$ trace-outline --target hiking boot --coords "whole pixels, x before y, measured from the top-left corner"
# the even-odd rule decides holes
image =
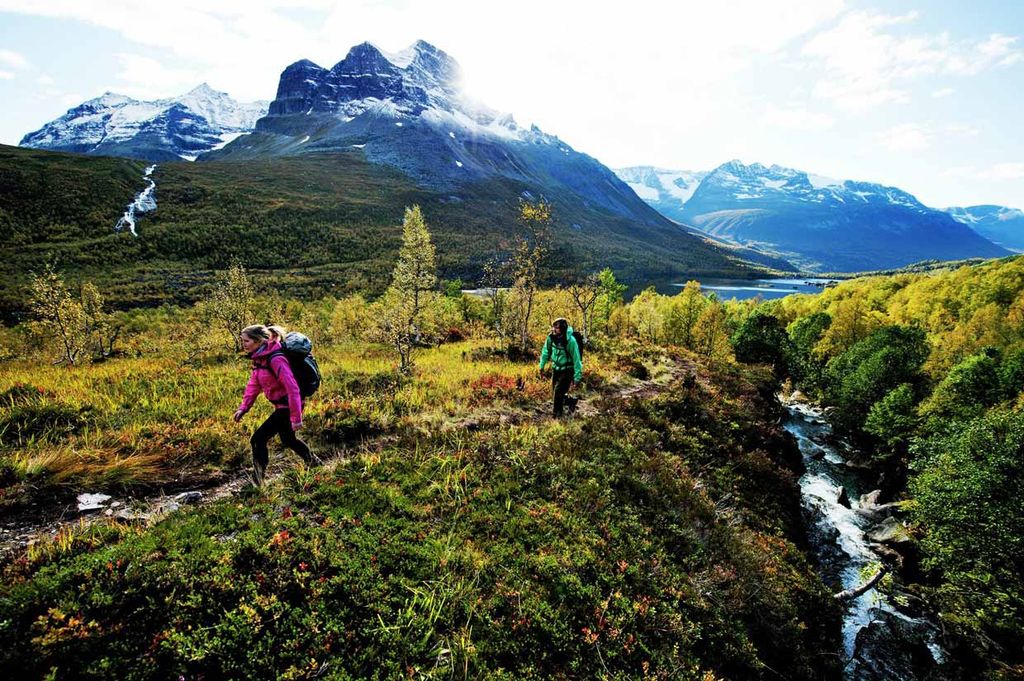
[[[253,463],[253,471],[251,480],[254,487],[262,487],[265,477],[265,467],[255,462]]]

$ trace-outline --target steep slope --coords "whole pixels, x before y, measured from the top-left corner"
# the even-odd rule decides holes
[[[471,203],[476,196],[500,195],[546,197],[564,217],[564,227],[555,241],[575,252],[618,248],[627,243],[641,257],[650,257],[649,274],[668,277],[687,271],[726,269],[741,273],[744,268],[718,249],[666,219],[644,203],[615,174],[592,157],[576,151],[555,136],[535,128],[521,128],[510,115],[501,115],[464,97],[458,87],[459,67],[449,55],[421,40],[399,55],[386,55],[368,42],[353,47],[345,58],[329,70],[303,59],[285,69],[267,115],[257,122],[255,132],[203,157],[204,161],[238,161],[332,153],[354,154],[374,164],[397,169],[428,193]],[[511,223],[515,215],[506,213],[505,222]]]
[[[152,101],[141,101],[109,92],[71,109],[63,116],[26,135],[21,141],[21,146],[94,155],[119,156],[155,161],[193,160],[200,154],[219,147],[238,136],[252,130],[256,120],[267,111],[267,102],[238,103],[225,93],[214,90],[204,83],[187,93],[178,97]]]
[[[748,165],[732,160],[709,173],[686,203],[681,218],[714,236],[778,254],[812,271],[857,271],[896,267],[928,259],[950,260],[971,257],[997,257],[1009,254],[1007,250],[988,241],[943,212],[923,206],[915,197],[897,188],[862,182],[832,180],[778,166]]]
[[[1018,252],[1024,252],[1024,210],[993,205],[978,205],[967,207],[953,207],[945,209],[954,219],[968,226],[977,233],[1003,247]]]
[[[207,289],[213,272],[237,261],[251,270],[259,282],[283,294],[309,298],[358,291],[374,294],[386,288],[400,241],[400,225],[405,206],[420,203],[437,246],[440,276],[475,284],[487,259],[508,253],[520,228],[515,218],[525,185],[507,179],[469,184],[450,194],[424,190],[399,171],[369,162],[359,153],[325,153],[232,163],[159,163],[153,173],[157,209],[137,217],[136,236],[114,230],[128,203],[149,184],[143,177],[146,163],[127,159],[102,158],[0,146],[0,258],[11,265],[0,270],[0,319],[13,320],[26,311],[28,273],[52,261],[74,281],[92,280],[115,307],[192,302]],[[555,205],[555,248],[543,268],[545,283],[553,284],[573,274],[607,266],[633,286],[678,278],[690,272],[733,274],[744,271],[712,252],[724,266],[717,271],[667,237],[661,245],[634,230],[632,221],[596,210],[569,193]]]

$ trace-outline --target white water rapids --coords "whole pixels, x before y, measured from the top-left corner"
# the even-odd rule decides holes
[[[836,448],[832,430],[820,409],[801,403],[788,403],[785,427],[796,439],[802,454],[806,471],[799,481],[804,506],[811,532],[811,540],[818,558],[823,579],[838,591],[855,588],[868,580],[882,564],[865,533],[879,518],[873,518],[861,504],[862,483],[858,472],[847,466],[845,459]],[[907,651],[916,646],[930,655],[929,666],[941,665],[945,659],[944,652],[938,644],[936,627],[926,619],[910,617],[895,606],[884,592],[873,589],[847,603],[842,628],[845,679],[858,681],[880,679],[910,681],[921,678],[921,669],[908,664],[911,654]],[[883,633],[874,635],[869,629],[873,624]],[[848,499],[848,507],[841,502],[842,495]],[[899,635],[895,638],[888,638],[894,631]]]
[[[136,213],[142,213],[156,209],[156,202],[152,195],[156,186],[155,181],[151,179],[151,175],[157,166],[155,164],[146,168],[143,178],[148,182],[148,186],[141,192],[136,197],[127,207],[125,212],[116,225],[114,230],[122,231],[126,226],[133,236],[137,236],[135,217]]]

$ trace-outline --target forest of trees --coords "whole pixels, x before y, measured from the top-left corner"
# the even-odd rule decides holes
[[[627,303],[612,271],[591,272],[552,288],[541,289],[551,215],[548,205],[522,202],[518,240],[505,259],[484,267],[487,295],[464,295],[462,282],[439,280],[431,232],[418,206],[406,211],[402,247],[386,293],[373,300],[360,294],[296,303],[259,295],[243,266],[220,272],[216,289],[195,307],[182,310],[180,316],[210,330],[190,351],[190,357],[231,348],[243,320],[289,316],[315,340],[378,342],[393,349],[399,373],[411,375],[419,349],[465,338],[493,338],[510,359],[528,358],[553,317],[575,318],[594,348],[630,342],[635,347],[678,349],[713,366],[738,362],[770,365],[777,381],[790,381],[828,408],[835,427],[857,444],[884,484],[884,493],[906,509],[919,553],[912,578],[940,615],[943,625],[964,644],[965,655],[982,667],[994,661],[1000,670],[1022,669],[1024,598],[1024,416],[1024,258],[1016,257],[943,271],[854,279],[814,295],[794,295],[775,301],[721,301],[691,280],[672,296],[645,289]],[[123,355],[145,354],[176,309],[107,312],[98,289],[87,283],[74,291],[57,272],[47,269],[36,274],[29,293],[34,321],[2,330],[2,358],[40,356],[69,365]]]
[[[1024,443],[1024,258],[1016,257],[935,273],[862,278],[846,282],[815,296],[792,296],[763,305],[742,323],[734,338],[738,358],[773,364],[778,375],[792,377],[805,392],[834,408],[831,421],[870,455],[870,464],[883,476],[889,498],[905,502],[921,554],[921,578],[945,626],[966,641],[977,659],[1002,661],[1005,670],[1022,669],[1024,603]]]

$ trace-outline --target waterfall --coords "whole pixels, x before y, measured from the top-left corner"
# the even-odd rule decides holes
[[[891,505],[877,506],[875,493],[862,495],[866,483],[863,473],[849,466],[843,444],[838,441],[820,409],[800,402],[789,402],[785,428],[797,439],[806,470],[799,481],[804,509],[822,579],[837,591],[853,589],[865,582],[881,565],[882,559],[868,535],[884,514],[891,513]],[[913,681],[931,677],[947,658],[938,643],[938,627],[925,616],[912,616],[881,590],[872,589],[844,604],[843,635],[844,679],[856,681]]]
[[[134,200],[128,205],[125,212],[116,225],[114,229],[120,233],[126,226],[133,236],[137,236],[135,217],[136,213],[141,213],[151,211],[156,209],[156,202],[152,195],[156,186],[155,181],[151,179],[151,175],[157,166],[155,164],[146,168],[143,178],[148,182],[148,186],[136,196]]]

